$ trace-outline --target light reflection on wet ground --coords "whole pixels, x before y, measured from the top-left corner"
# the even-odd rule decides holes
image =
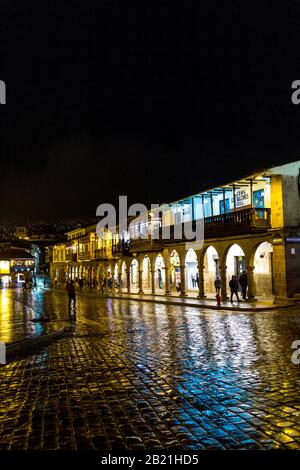
[[[270,311],[265,313],[223,312],[176,306],[83,296],[78,298],[77,321],[73,335],[58,341],[31,357],[17,361],[0,369],[1,417],[0,443],[3,448],[95,448],[106,449],[124,447],[132,449],[185,447],[190,449],[255,448],[300,448],[300,402],[299,395],[300,367],[291,363],[291,343],[300,337],[300,309]],[[57,324],[68,319],[66,294],[41,290],[24,296],[23,292],[10,292],[1,320],[0,329],[8,317],[18,321],[31,315],[39,315],[46,310]],[[50,416],[55,425],[45,418],[45,412]],[[18,302],[12,303],[13,296]]]

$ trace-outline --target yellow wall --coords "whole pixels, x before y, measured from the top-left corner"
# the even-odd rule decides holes
[[[279,228],[283,227],[284,223],[283,203],[282,184],[282,176],[273,176],[271,180],[271,222],[272,228]]]

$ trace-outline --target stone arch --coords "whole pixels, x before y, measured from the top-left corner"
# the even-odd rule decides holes
[[[139,289],[139,270],[140,264],[138,259],[136,258],[132,258],[130,264],[130,291],[135,291]]]
[[[170,253],[169,255],[170,275],[170,290],[174,292],[179,292],[181,288],[181,261],[179,252],[177,249],[173,249]]]
[[[142,286],[140,286],[142,291],[146,292],[150,290],[151,290],[152,286],[151,279],[152,263],[149,255],[145,254],[140,258],[139,263],[139,267],[142,271]]]
[[[254,268],[254,278],[255,292],[257,296],[271,297],[274,293],[273,266],[273,247],[269,240],[264,240],[266,241],[261,241],[254,246],[251,252],[249,259],[249,265]]]
[[[185,254],[186,280],[186,287],[188,291],[197,291],[198,289],[198,258],[197,253],[193,248],[189,248],[186,252]]]
[[[127,276],[128,266],[125,260],[122,260],[120,264],[120,290],[122,293],[123,289],[128,289],[127,280]]]
[[[157,253],[153,258],[152,263],[154,271],[154,282],[155,292],[162,292],[166,287],[166,267],[164,258],[162,253]]]
[[[220,256],[220,265],[226,265],[227,258],[229,251],[233,249],[231,248],[234,247],[238,247],[243,251],[245,255],[249,253],[249,250],[242,240],[230,240],[229,242],[224,245],[222,244],[219,249],[218,252]],[[232,255],[232,250],[231,252]]]
[[[228,245],[224,251],[223,256],[223,262],[226,267],[226,271],[227,285],[233,274],[238,277],[247,269],[248,263],[247,252],[247,248],[241,243],[235,243],[233,242]]]
[[[214,285],[216,278],[221,278],[220,262],[221,258],[218,248],[215,245],[211,244],[207,245],[201,253],[199,262],[202,267],[203,271],[204,289],[205,294],[215,294],[215,287]]]

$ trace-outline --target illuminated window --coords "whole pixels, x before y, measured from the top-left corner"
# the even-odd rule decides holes
[[[10,272],[10,262],[5,260],[1,260],[0,263],[0,274],[9,274]]]

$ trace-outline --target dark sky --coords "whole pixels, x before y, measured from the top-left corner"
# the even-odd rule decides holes
[[[200,191],[203,185],[239,175],[258,167],[263,167],[300,158],[300,108],[291,104],[291,82],[299,78],[300,8],[297,1],[214,1],[127,1],[121,0],[81,1],[47,0],[33,1],[0,0],[0,78],[7,84],[7,104],[0,107],[1,141],[0,193],[1,201],[0,218],[18,221],[37,218],[46,220],[65,217],[94,216],[98,203],[116,201],[119,194],[127,194],[131,202],[164,202]]]

